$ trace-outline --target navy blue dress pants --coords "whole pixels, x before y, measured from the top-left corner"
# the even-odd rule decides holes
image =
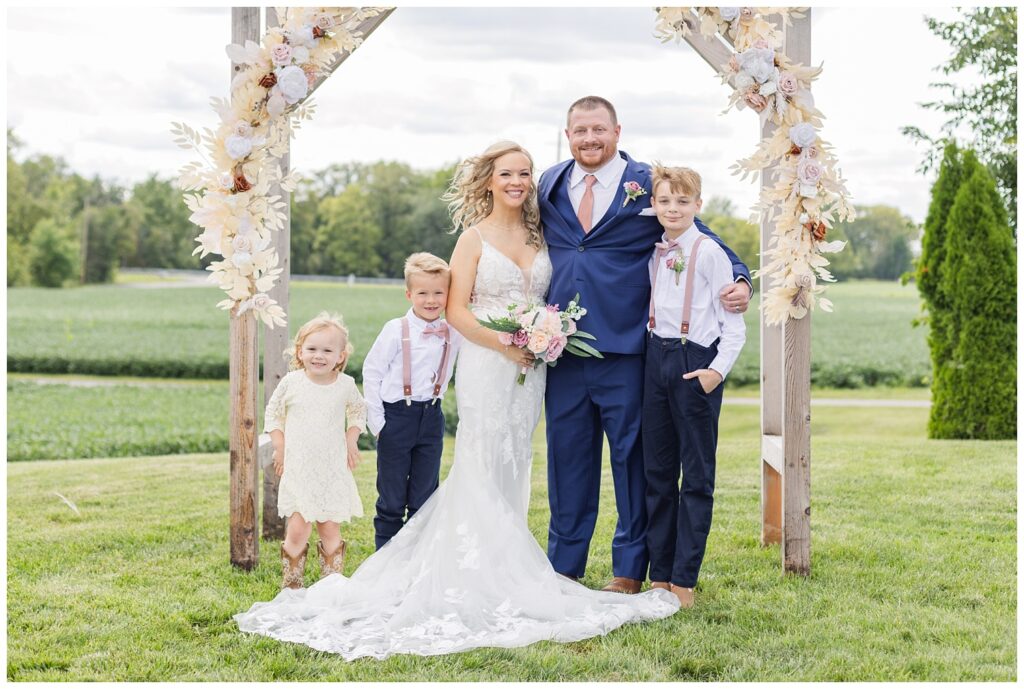
[[[590,543],[597,520],[602,472],[603,436],[607,434],[610,451],[611,471],[618,517],[612,542],[612,570],[614,575],[643,580],[647,570],[647,558],[644,472],[640,433],[643,371],[642,356],[606,353],[603,359],[565,356],[548,373],[545,401],[548,454],[548,488],[551,514],[548,541],[548,557],[555,571],[565,575],[580,577],[584,575]]]
[[[385,424],[377,440],[377,488],[378,496],[374,521],[376,550],[382,548],[420,508],[438,487],[445,423],[440,403],[414,402],[408,406],[403,400],[395,403],[384,403]]]
[[[651,581],[667,581],[690,589],[696,585],[705,550],[712,519],[718,425],[723,393],[721,384],[709,394],[705,393],[698,378],[683,380],[683,374],[702,368],[707,368],[717,354],[717,341],[707,348],[688,340],[684,346],[679,338],[662,338],[650,333],[646,353],[642,429],[648,522],[647,533]]]

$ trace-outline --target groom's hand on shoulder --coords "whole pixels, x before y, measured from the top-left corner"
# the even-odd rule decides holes
[[[738,280],[720,290],[720,298],[724,307],[728,312],[743,313],[747,310],[752,294],[752,286],[744,280]]]

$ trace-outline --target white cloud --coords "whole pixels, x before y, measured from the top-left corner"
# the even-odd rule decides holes
[[[707,66],[686,44],[662,44],[653,38],[654,12],[648,8],[484,8],[399,8],[316,94],[318,116],[298,133],[291,163],[306,172],[347,160],[400,159],[420,168],[434,168],[475,153],[499,138],[514,138],[529,149],[542,169],[568,154],[561,137],[567,105],[582,95],[601,94],[616,103],[623,128],[621,147],[638,159],[690,164],[704,175],[706,195],[727,195],[744,211],[756,200],[757,187],[730,175],[729,167],[756,146],[757,123],[749,111],[722,114],[729,93]],[[230,38],[230,12],[225,8],[114,9],[9,9],[7,30],[8,122],[25,143],[25,153],[61,154],[75,171],[130,183],[156,172],[166,178],[195,156],[173,146],[168,130],[172,119],[200,127],[215,125],[209,97],[226,95],[230,75],[224,47]],[[825,67],[814,94],[826,117],[823,136],[833,144],[857,203],[892,203],[920,222],[927,208],[930,181],[915,172],[921,154],[897,129],[911,123],[936,133],[942,118],[916,105],[937,96],[926,85],[939,76],[932,69],[948,57],[948,46],[927,31],[921,9],[887,9],[884,22],[874,10],[814,9],[812,56]]]

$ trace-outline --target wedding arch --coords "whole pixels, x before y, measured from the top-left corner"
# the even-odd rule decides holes
[[[277,478],[269,466],[270,441],[260,441],[256,423],[259,374],[257,320],[264,322],[264,395],[267,400],[287,370],[280,354],[288,345],[286,319],[288,309],[290,194],[298,178],[288,170],[291,132],[314,114],[310,96],[392,12],[395,8],[267,8],[267,31],[260,31],[260,8],[232,8],[231,98],[211,101],[222,122],[217,130],[197,131],[180,122],[173,125],[177,144],[202,154],[206,162],[185,165],[178,180],[195,223],[203,228],[195,254],[223,256],[207,268],[228,297],[217,305],[230,312],[230,558],[233,565],[249,570],[258,563],[258,472],[263,466],[263,538],[282,538],[284,522],[276,516]],[[657,8],[655,35],[663,41],[685,41],[734,89],[728,106],[752,109],[760,115],[760,142],[754,155],[735,164],[734,173],[760,179],[761,191],[755,214],[761,228],[761,266],[754,274],[761,279],[761,544],[780,544],[783,571],[806,575],[810,573],[810,312],[815,305],[832,310],[817,281],[833,281],[823,254],[841,250],[844,243],[824,241],[833,222],[854,217],[836,159],[819,135],[822,115],[814,106],[810,85],[822,70],[811,67],[810,9],[729,7]]]

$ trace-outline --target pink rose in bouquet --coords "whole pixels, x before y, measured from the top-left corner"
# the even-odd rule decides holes
[[[499,318],[477,319],[480,324],[498,332],[498,342],[504,346],[514,346],[534,354],[533,368],[544,363],[553,367],[566,351],[578,356],[603,358],[600,352],[585,341],[597,339],[591,335],[578,329],[576,322],[586,314],[586,310],[579,305],[579,295],[575,296],[564,311],[560,311],[558,305],[542,305],[528,306],[513,304],[508,307],[508,315]],[[516,382],[524,384],[529,367],[522,367]]]

